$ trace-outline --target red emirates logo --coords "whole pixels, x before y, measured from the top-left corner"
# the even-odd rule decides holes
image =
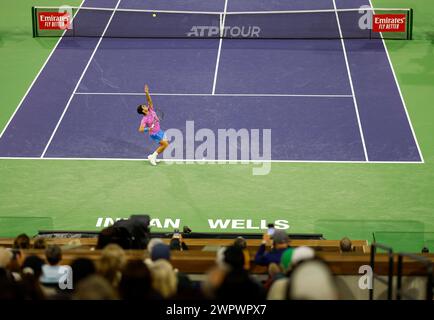
[[[71,29],[71,21],[72,21],[71,17],[68,13],[46,12],[39,12],[38,15],[39,29],[42,30],[60,30]]]
[[[374,14],[373,17],[373,32],[406,32],[406,18],[407,20],[406,14]]]

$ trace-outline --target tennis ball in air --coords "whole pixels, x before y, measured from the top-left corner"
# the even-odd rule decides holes
[[[154,17],[154,19],[157,15],[155,13],[151,15]]]

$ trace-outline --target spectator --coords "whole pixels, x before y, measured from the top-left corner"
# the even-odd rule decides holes
[[[151,259],[152,261],[156,261],[160,259],[164,259],[165,260],[170,261],[171,254],[170,253],[170,247],[167,245],[163,243],[157,243],[159,244],[155,244],[152,248],[152,250],[150,253]]]
[[[45,295],[43,289],[40,284],[39,280],[42,275],[42,268],[44,264],[43,260],[37,256],[28,256],[24,261],[22,266],[21,281],[26,299],[35,300],[41,300],[45,299]]]
[[[14,280],[14,275],[10,272],[10,268],[9,268],[13,259],[13,253],[9,250],[5,248],[1,247],[0,248],[0,279],[10,280]]]
[[[285,250],[282,254],[280,263],[280,267],[283,273],[285,274],[290,270],[293,254],[299,248],[302,248],[300,247],[296,248],[289,248]]]
[[[149,251],[149,255],[151,255],[153,247],[157,244],[162,244],[164,243],[162,239],[160,238],[153,238],[148,242],[147,249],[148,253]]]
[[[148,256],[147,257],[145,253],[145,257],[144,262],[147,264],[151,264],[152,262],[152,258],[151,260],[153,249],[154,247],[159,244],[164,244],[163,240],[160,238],[151,238],[147,245]]]
[[[20,249],[11,249],[10,251],[12,255],[12,259],[9,262],[7,266],[7,271],[10,276],[12,276],[15,281],[20,281],[21,279],[21,267],[25,259],[25,255],[23,251]]]
[[[283,277],[277,276],[272,283],[268,292],[267,299],[270,300],[282,300],[286,299],[288,289],[289,279],[292,270],[300,263],[304,261],[314,259],[315,253],[313,249],[309,247],[302,246],[294,249],[290,248],[284,251],[281,257],[281,261],[280,266],[283,272],[287,276]]]
[[[226,273],[220,286],[217,288],[215,296],[217,300],[234,301],[260,301],[265,299],[265,291],[260,284],[253,280],[249,274],[244,270],[234,270]]]
[[[1,247],[0,248],[0,269],[4,269],[6,270],[13,257],[13,255],[11,251],[5,248]]]
[[[224,256],[224,261],[227,266],[229,266],[230,270],[242,270],[244,267],[244,255],[241,248],[236,246],[230,246],[228,247],[227,247],[223,254]]]
[[[41,283],[48,286],[57,286],[62,275],[61,269],[60,262],[62,258],[62,253],[61,248],[57,245],[51,245],[46,248],[45,252],[45,256],[48,263],[42,266],[42,272]]]
[[[242,237],[240,236],[236,238],[233,245],[242,249],[244,256],[244,261],[245,261],[244,265],[244,269],[246,270],[250,270],[250,263],[251,257],[250,259],[250,254],[247,248],[247,241]]]
[[[30,238],[25,234],[21,234],[17,236],[14,241],[13,246],[14,249],[30,249],[31,245],[30,242]]]
[[[42,270],[44,263],[42,259],[37,256],[28,256],[24,261],[22,267],[22,273],[27,274],[31,274],[35,276],[38,280],[42,275],[43,271]]]
[[[245,264],[245,257],[243,253],[241,258],[238,254],[239,251],[243,252],[243,251],[240,246],[232,245],[234,246],[224,247],[220,248],[217,252],[216,257],[216,262],[217,266],[221,268],[223,270],[228,270],[232,268],[239,268],[241,262],[243,263],[242,268],[244,268]],[[233,249],[236,248],[237,250]]]
[[[291,275],[291,280],[288,287],[288,294],[287,298],[298,300],[337,300],[339,296],[337,287],[332,273],[327,265],[323,261],[316,259],[311,259],[300,263],[295,267]]]
[[[151,259],[146,259],[145,262],[151,269],[153,262],[160,260],[164,260],[170,263],[171,257],[170,247],[162,242],[155,244],[151,247]],[[177,287],[176,292],[181,294],[192,295],[193,287],[192,283],[187,275],[178,271],[177,269],[173,269],[175,273],[177,280],[176,279]]]
[[[23,300],[25,297],[23,293],[22,287],[20,286],[18,282],[14,281],[12,278],[3,276],[0,273],[0,301],[7,300],[13,301],[19,300]]]
[[[117,287],[121,278],[121,272],[126,262],[126,256],[124,251],[119,245],[115,244],[109,244],[103,249],[101,253],[101,257],[98,266],[98,273],[104,277],[113,287]]]
[[[220,247],[217,252],[215,260],[216,266],[210,269],[206,274],[205,280],[201,284],[201,289],[206,298],[210,299],[214,299],[216,290],[221,284],[223,281],[229,268],[225,261],[225,252],[227,249],[227,247]]]
[[[214,299],[216,294],[216,290],[220,287],[227,273],[227,271],[226,267],[221,264],[217,264],[215,267],[210,269],[206,274],[205,280],[201,283],[201,288],[202,292],[206,298],[210,299]]]
[[[343,252],[349,252],[353,251],[353,248],[352,243],[350,239],[346,237],[344,237],[340,242],[340,251]]]
[[[96,273],[96,269],[95,265],[92,260],[85,258],[77,258],[71,263],[71,267],[73,276],[73,288],[76,288],[78,284],[81,280],[86,278]]]
[[[276,230],[273,235],[273,246],[270,252],[266,252],[266,246],[270,244],[270,237],[267,232],[263,235],[263,239],[262,243],[257,252],[255,256],[255,264],[267,266],[271,263],[275,263],[279,264],[282,253],[288,248],[288,243],[289,239],[285,231],[281,230]]]
[[[40,238],[35,239],[34,241],[33,248],[36,249],[46,249],[47,247],[47,243],[45,238],[40,237]]]
[[[293,250],[292,249],[292,254],[290,259],[290,263],[285,269],[287,272],[291,270],[289,269],[296,266],[299,263],[303,261],[315,258],[315,252],[312,248],[305,246],[300,246],[302,247],[298,247]]]
[[[242,236],[239,236],[234,240],[234,244],[233,245],[242,249],[243,250],[247,248],[247,242]]]
[[[173,298],[177,300],[198,300],[202,298],[201,294],[202,292],[200,291],[198,286],[193,283],[187,275],[180,272],[175,269],[176,274],[177,278],[177,287],[176,294]]]
[[[216,254],[216,259],[215,261],[217,266],[222,269],[226,269],[227,268],[226,264],[224,260],[225,260],[225,252],[227,249],[227,247],[222,247],[220,248],[219,248]]]
[[[151,273],[147,265],[140,260],[133,260],[128,262],[123,270],[121,280],[119,286],[119,290],[121,298],[125,300],[157,300],[162,298],[152,287],[152,282]]]
[[[201,284],[201,289],[206,298],[210,299],[214,299],[216,290],[221,284],[223,281],[229,267],[225,262],[225,252],[227,249],[227,247],[222,247],[217,250],[215,262],[216,266],[207,271],[205,279]]]
[[[115,300],[119,298],[115,290],[105,278],[101,276],[97,275],[92,275],[79,282],[78,285],[73,296],[73,300]]]
[[[237,246],[231,246],[226,249],[224,253],[224,261],[229,267],[229,269],[226,273],[221,283],[217,288],[215,292],[215,297],[219,300],[245,300],[254,301],[263,300],[265,297],[265,292],[258,282],[253,279],[244,268],[244,255],[242,249]]]
[[[171,264],[167,260],[163,259],[159,259],[150,264],[150,268],[152,276],[152,286],[163,298],[167,299],[172,297],[176,294],[178,282],[176,273]]]
[[[270,263],[268,266],[268,277],[266,281],[264,283],[264,288],[268,291],[270,288],[273,282],[278,279],[284,277],[284,273],[283,275],[282,270],[277,263]],[[284,255],[285,254],[282,254],[282,259]],[[286,249],[289,250],[291,249]]]

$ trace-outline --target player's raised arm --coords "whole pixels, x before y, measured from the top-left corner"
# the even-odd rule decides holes
[[[150,109],[153,109],[153,103],[151,97],[149,93],[149,88],[147,84],[146,83],[144,89],[146,96],[146,100],[147,98],[148,105]]]

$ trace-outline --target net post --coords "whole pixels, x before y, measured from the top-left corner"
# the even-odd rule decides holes
[[[36,23],[35,23],[36,21],[35,16],[36,10],[34,6],[31,7],[32,21],[32,35],[34,39],[36,36]]]
[[[373,17],[374,13],[373,10],[366,10],[366,12],[369,12],[369,17],[371,21],[371,23],[369,27],[369,39],[372,40],[372,36],[373,22]],[[375,235],[373,232],[373,238],[375,243]]]
[[[409,12],[409,16],[408,23],[409,25],[408,28],[409,26],[408,33],[409,31],[408,36],[408,40],[412,40],[413,38],[413,9],[411,8]]]
[[[223,38],[223,31],[224,33],[223,24],[223,17],[221,13],[219,15],[219,34],[220,38]]]
[[[79,9],[75,12],[73,12],[73,9],[71,9],[72,13],[71,22],[72,34],[74,38],[75,36],[75,30],[74,21],[76,14],[78,14]]]

